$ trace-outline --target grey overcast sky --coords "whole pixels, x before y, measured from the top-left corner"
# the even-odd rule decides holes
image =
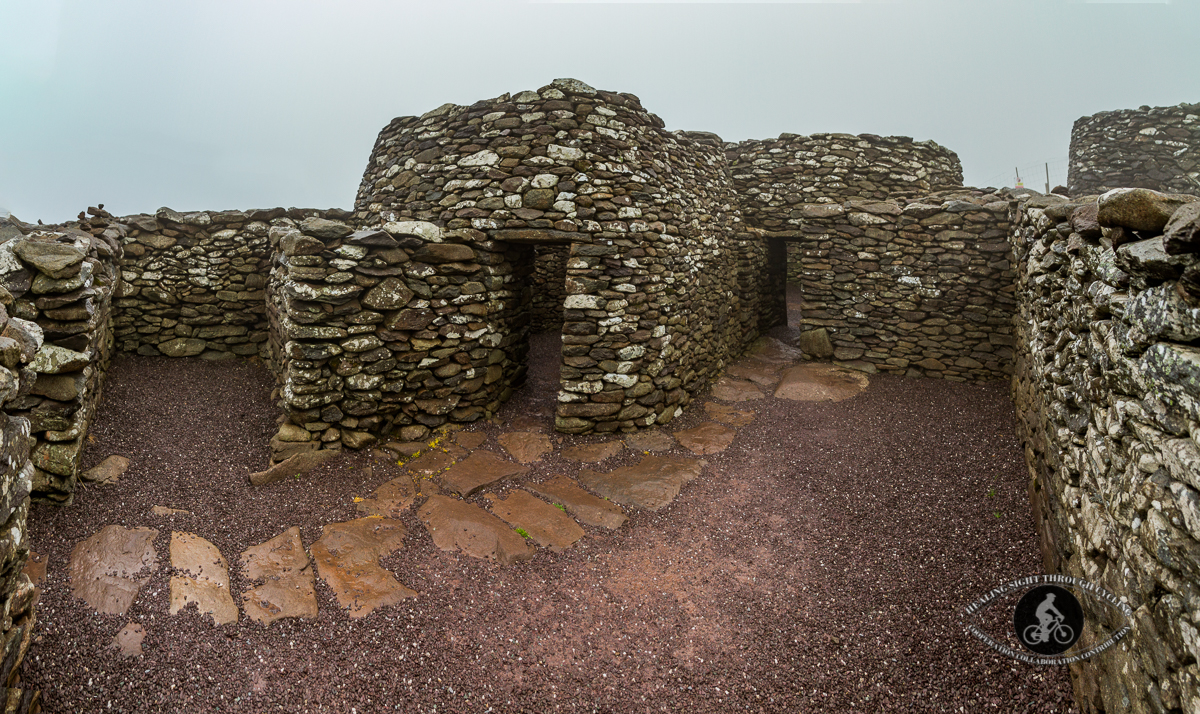
[[[1103,110],[1200,102],[1200,8],[1190,0],[1148,2],[1022,1],[708,3],[704,2],[450,2],[267,0],[142,1],[0,0],[0,207],[27,221],[59,222],[100,201],[114,213],[286,206],[350,208],[376,134],[391,118],[543,86],[558,77],[575,77],[601,89],[634,93],[672,129],[707,130],[731,140],[820,132],[869,133],[931,139],[959,153],[968,185],[1011,186],[1018,166],[1027,186],[1042,188],[1049,162],[1052,184],[1064,183],[1070,130],[1075,119]]]

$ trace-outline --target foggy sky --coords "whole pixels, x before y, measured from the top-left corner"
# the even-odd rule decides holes
[[[968,186],[1013,185],[1013,167],[1020,167],[1027,187],[1044,188],[1044,164],[1050,162],[1052,184],[1064,183],[1069,137],[1073,120],[1099,111],[1200,101],[1200,8],[1189,2],[992,1],[839,3],[442,2],[206,0],[202,3],[148,1],[0,0],[0,207],[27,221],[61,222],[99,201],[116,215],[153,211],[164,205],[181,211],[285,206],[350,208],[377,132],[395,116],[418,115],[449,101],[462,104],[546,85],[557,77],[575,77],[597,88],[634,93],[672,129],[713,131],[730,141],[819,132],[869,133],[931,139],[959,153]]]

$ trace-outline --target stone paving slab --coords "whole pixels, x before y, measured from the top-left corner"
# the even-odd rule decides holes
[[[747,380],[766,388],[773,388],[780,378],[779,372],[782,366],[780,363],[753,358],[748,358],[730,365],[726,371],[727,375]]]
[[[399,604],[403,599],[417,596],[417,592],[400,583],[390,572],[379,565],[379,558],[402,548],[407,528],[399,521],[372,516],[324,526],[321,538],[311,545],[311,553],[321,578],[332,590],[339,604],[353,618],[364,617],[380,607]]]
[[[563,511],[525,491],[515,490],[502,499],[492,494],[484,494],[491,502],[491,509],[494,514],[514,527],[523,529],[534,542],[541,546],[560,551],[571,546],[584,536],[584,531],[574,520]]]
[[[649,430],[629,435],[624,442],[633,450],[648,452],[659,452],[674,449],[677,445],[674,439],[667,433],[657,430]]]
[[[458,493],[465,497],[470,495],[487,486],[503,479],[528,473],[529,468],[505,459],[491,451],[481,450],[472,452],[468,457],[439,475],[438,480],[442,487],[449,491]]]
[[[365,516],[374,515],[389,518],[398,518],[411,507],[417,496],[417,487],[411,475],[405,474],[380,485],[375,491],[356,504],[356,511]]]
[[[426,450],[418,457],[404,464],[406,468],[415,473],[422,475],[431,475],[446,469],[469,453],[464,449],[453,444],[449,445]]]
[[[172,531],[170,545],[170,555],[172,567],[187,574],[183,576],[172,576],[170,582],[170,614],[175,615],[194,602],[199,613],[211,615],[215,624],[220,625],[236,622],[238,618],[238,610],[230,593],[228,567],[227,561],[212,543],[193,533]]]
[[[725,423],[735,427],[744,427],[753,422],[756,417],[755,412],[750,410],[740,410],[728,405],[710,401],[704,404],[704,409],[711,419]]]
[[[499,443],[514,459],[523,464],[538,462],[544,455],[553,451],[554,447],[549,436],[539,432],[525,431],[502,433],[498,438]]]
[[[263,543],[247,548],[239,557],[243,575],[249,580],[262,583],[243,592],[243,609],[249,618],[264,625],[285,618],[315,618],[319,614],[314,588],[315,576],[301,540],[299,527],[292,527],[279,535]]]
[[[785,371],[781,381],[774,394],[776,398],[798,401],[841,401],[856,395],[868,386],[869,378],[864,373],[826,364],[810,363],[795,366]]]
[[[451,497],[436,495],[430,497],[419,509],[418,515],[425,524],[436,546],[445,551],[460,549],[466,554],[477,558],[492,559],[503,565],[532,558],[535,552],[522,538],[497,517],[472,504]]]
[[[626,448],[622,441],[610,441],[592,444],[584,444],[562,449],[561,456],[569,460],[593,463],[601,461],[621,453]]]
[[[460,431],[455,434],[455,442],[460,446],[467,449],[475,449],[482,445],[487,439],[487,435],[481,432],[467,431]]]
[[[657,511],[674,500],[683,484],[698,477],[705,463],[699,460],[679,457],[650,455],[644,457],[636,464],[619,468],[607,473],[601,473],[587,469],[580,471],[579,482],[590,490],[617,503],[643,509]]]
[[[74,594],[100,613],[122,615],[126,613],[142,587],[157,568],[157,554],[152,544],[159,532],[155,529],[142,527],[130,529],[117,525],[110,525],[76,545],[72,552],[69,565],[70,578]]]
[[[627,522],[627,517],[618,505],[589,493],[565,476],[559,475],[543,483],[526,483],[524,487],[555,503],[560,503],[581,522],[589,525],[615,529]]]
[[[718,453],[726,449],[733,441],[737,433],[734,428],[715,422],[704,422],[694,428],[673,433],[676,440],[683,446],[698,455],[706,455]]]
[[[723,376],[713,387],[711,393],[714,398],[724,401],[740,402],[761,399],[765,396],[752,382],[727,376]]]

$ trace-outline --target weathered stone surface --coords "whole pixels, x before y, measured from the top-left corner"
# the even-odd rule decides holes
[[[797,341],[797,346],[805,355],[818,360],[825,360],[833,356],[834,348],[825,328],[812,329],[801,333]]]
[[[1164,238],[1160,236],[1124,244],[1117,248],[1115,255],[1115,264],[1126,273],[1141,275],[1160,280],[1172,280],[1179,277],[1186,267],[1196,262],[1197,257],[1191,254],[1171,255],[1164,250]]]
[[[1177,209],[1185,204],[1200,200],[1196,197],[1183,194],[1166,194],[1143,188],[1118,188],[1105,193],[1098,199],[1098,221],[1101,226],[1119,226],[1140,231],[1161,232]]]
[[[62,402],[69,402],[81,398],[86,387],[86,379],[83,373],[77,372],[70,374],[48,374],[39,376],[32,388],[32,393]]]
[[[584,530],[563,511],[537,498],[526,491],[516,490],[510,492],[506,498],[500,498],[487,493],[484,497],[491,501],[491,509],[494,514],[515,528],[523,529],[532,540],[541,546],[556,550],[568,548],[584,536]]]
[[[483,444],[487,439],[487,435],[481,432],[465,431],[459,431],[454,435],[454,439],[457,444],[462,447],[469,450],[477,448]]]
[[[348,610],[350,616],[354,618],[364,617],[379,608],[398,604],[406,598],[417,597],[417,592],[398,582],[393,575],[378,564],[379,559],[403,547],[406,529],[401,522],[384,518],[368,517],[324,526],[322,536],[310,549],[320,576],[334,592],[340,606]]]
[[[278,441],[292,443],[303,443],[311,440],[311,433],[299,426],[289,423],[284,423],[279,428],[275,436]]]
[[[151,507],[150,511],[152,515],[159,516],[188,516],[193,515],[191,511],[156,505]]]
[[[110,455],[94,467],[83,472],[80,476],[83,481],[105,484],[115,484],[128,468],[131,462],[125,457],[118,455]]]
[[[542,456],[553,451],[553,445],[547,435],[535,432],[518,431],[520,432],[508,432],[498,436],[498,440],[502,447],[515,459],[523,464],[533,463],[541,460]]]
[[[344,223],[317,217],[310,217],[304,219],[300,224],[300,229],[310,235],[329,240],[340,238],[350,235],[354,230]]]
[[[705,422],[694,428],[674,433],[676,440],[683,446],[698,455],[704,455],[718,453],[724,450],[731,444],[737,433],[734,428],[714,422]]]
[[[245,591],[242,596],[242,606],[248,618],[266,625],[283,618],[316,618],[319,612],[314,589],[315,577],[302,544],[299,527],[293,527],[265,542],[248,548],[238,557],[244,577],[262,583]]]
[[[863,373],[829,365],[819,364],[802,364],[786,370],[779,385],[774,394],[776,398],[797,401],[841,401],[854,396],[867,387],[870,379]]]
[[[711,393],[714,398],[720,400],[738,402],[762,399],[764,395],[754,384],[748,381],[729,377],[722,377],[713,387]]]
[[[170,553],[172,567],[188,574],[185,576],[172,576],[170,583],[170,614],[176,615],[190,604],[196,604],[198,613],[211,615],[215,624],[220,625],[236,622],[238,618],[238,610],[230,593],[227,561],[213,544],[193,533],[173,531],[171,536]]]
[[[417,458],[404,464],[408,469],[414,473],[422,475],[430,475],[441,472],[448,468],[466,455],[466,451],[455,445],[451,444],[447,446],[440,446],[436,448],[430,448],[426,445]]]
[[[40,587],[45,580],[48,561],[46,556],[30,550],[25,565],[22,570],[35,587]]]
[[[730,406],[711,401],[704,404],[705,410],[709,417],[717,421],[725,423],[735,427],[743,427],[753,422],[756,416],[755,412],[748,410],[740,410]]]
[[[387,518],[400,518],[404,512],[410,508],[417,496],[417,488],[412,477],[408,475],[402,475],[384,483],[368,496],[356,504],[357,511],[364,516],[379,516]]]
[[[609,441],[591,444],[584,444],[566,448],[562,452],[563,457],[570,460],[593,463],[598,462],[620,453],[626,449],[622,441]]]
[[[683,485],[699,476],[704,466],[702,461],[678,457],[649,455],[642,458],[637,464],[619,468],[607,473],[600,473],[587,469],[581,470],[578,480],[585,487],[604,497],[621,504],[648,510],[657,511],[674,500]]]
[[[454,465],[438,476],[439,483],[449,491],[465,496],[469,496],[484,487],[506,478],[523,475],[529,472],[528,467],[504,459],[493,452],[482,450],[473,451],[465,460]]]
[[[535,552],[524,539],[498,518],[471,504],[445,496],[436,495],[430,497],[419,510],[419,516],[426,526],[436,546],[443,551],[461,550],[472,557],[495,560],[503,566],[532,558]]]
[[[141,624],[130,622],[125,625],[114,637],[110,647],[119,650],[120,656],[124,659],[142,656],[143,652],[142,644],[146,633],[144,628]]]
[[[202,353],[206,348],[206,344],[204,340],[189,338],[177,338],[165,342],[158,345],[158,350],[164,354],[171,357],[187,357],[196,356]]]
[[[414,294],[404,281],[398,278],[391,277],[385,279],[366,293],[362,299],[362,304],[377,310],[392,310],[403,307],[411,300]],[[403,329],[394,326],[392,329]]]
[[[262,486],[282,479],[299,477],[338,454],[338,452],[329,450],[315,450],[297,453],[264,471],[252,473],[248,476],[250,481],[254,486]]]
[[[60,347],[44,342],[28,367],[37,373],[53,375],[78,371],[87,366],[91,361],[89,355]]]
[[[524,487],[550,501],[562,505],[581,522],[590,525],[614,529],[618,528],[627,521],[627,517],[618,505],[589,493],[581,488],[569,478],[560,475],[554,477],[543,483],[527,483]]]
[[[78,274],[84,258],[83,252],[71,245],[53,242],[44,242],[39,240],[23,239],[17,241],[13,248],[15,254],[29,266],[55,280],[70,278]]]
[[[157,567],[157,554],[152,544],[159,531],[149,528],[127,529],[118,525],[110,525],[76,545],[72,552],[69,566],[72,589],[74,594],[99,613],[122,615],[126,613],[140,591]]]
[[[1164,229],[1164,251],[1169,254],[1194,253],[1200,250],[1200,201],[1184,205],[1177,209]]]
[[[771,388],[779,381],[781,365],[777,362],[753,358],[740,360],[729,367],[725,372],[730,376],[748,380],[764,388]]]
[[[469,246],[452,243],[431,243],[423,246],[412,254],[412,260],[418,263],[439,264],[457,262],[469,262],[475,260],[475,253]]]
[[[677,447],[677,442],[667,433],[657,430],[649,430],[630,435],[625,439],[625,443],[633,450],[647,452],[657,452],[668,451]]]

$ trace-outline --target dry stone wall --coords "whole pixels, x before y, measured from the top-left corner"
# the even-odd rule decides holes
[[[23,571],[29,555],[26,533],[26,520],[39,472],[31,461],[31,444],[45,445],[44,433],[34,440],[29,415],[30,404],[42,404],[41,391],[56,391],[65,385],[37,385],[39,378],[52,382],[64,374],[67,390],[87,381],[87,355],[46,342],[46,336],[73,344],[72,338],[79,333],[72,326],[86,313],[100,311],[104,301],[101,276],[110,276],[100,255],[120,248],[115,241],[101,240],[93,243],[90,235],[27,225],[8,218],[0,221],[0,460],[0,579],[0,697],[6,711],[25,712],[38,705],[40,693],[21,689],[18,670],[32,639],[38,591]],[[47,321],[47,332],[37,323],[39,317]],[[70,291],[61,291],[67,283],[78,283]],[[73,369],[67,369],[62,357],[70,358]]]
[[[1022,203],[1011,236],[1018,275],[1017,347],[1013,394],[1031,475],[1030,488],[1047,571],[1069,574],[1097,584],[1125,601],[1134,612],[1131,635],[1101,656],[1071,666],[1076,695],[1083,712],[1159,712],[1200,710],[1200,445],[1200,204],[1139,190],[1067,200],[1050,196]],[[1125,624],[1121,615],[1094,600],[1084,598],[1090,642],[1101,643]]]
[[[775,139],[728,143],[725,147],[735,188],[742,200],[742,214],[749,225],[771,231],[794,230],[806,221],[801,205],[826,202],[837,203],[852,199],[876,200],[921,195],[962,186],[962,169],[957,154],[931,141],[914,142],[910,137],[882,137],[874,135],[820,134],[805,136],[784,133]]]
[[[268,234],[272,221],[322,212],[283,209],[181,213],[163,208],[153,216],[141,215],[116,219],[126,227],[121,285],[114,300],[117,307],[113,327],[120,351],[143,354],[214,359],[255,355],[267,357],[268,329],[265,294],[266,278],[271,258]]]
[[[1142,187],[1167,192],[1195,193],[1200,190],[1200,104],[1182,104],[1171,107],[1150,107],[1104,112],[1078,119],[1074,125],[1071,138],[1068,174],[1068,187],[1070,195],[1098,194],[1118,187]]]
[[[490,348],[501,352],[491,372],[502,376],[467,401],[483,409],[455,414],[434,395],[445,387],[436,373],[417,394],[410,418],[426,426],[487,414],[522,377],[527,332],[535,321],[524,287],[532,276],[551,273],[534,267],[532,246],[569,245],[562,313],[564,344],[557,426],[567,432],[627,430],[667,421],[759,331],[757,271],[761,272],[766,250],[749,233],[738,237],[739,213],[722,142],[711,134],[670,132],[631,95],[599,91],[575,80],[557,80],[551,86],[463,106],[446,105],[423,116],[397,118],[380,134],[356,201],[355,221],[395,235],[404,230],[423,242],[461,245],[487,257],[480,280],[454,273],[453,262],[421,263],[405,280],[482,284],[478,297],[462,296],[437,284],[435,299],[452,301],[424,328],[417,371],[422,360],[467,359],[473,347],[447,334],[459,334],[450,319],[458,304],[482,303]]]
[[[39,344],[24,370],[24,387],[7,406],[8,413],[26,418],[34,441],[32,448],[32,494],[35,499],[69,504],[78,478],[78,465],[88,428],[95,415],[113,348],[110,320],[111,297],[119,279],[118,266],[122,254],[120,229],[109,228],[102,217],[94,235],[84,229],[89,223],[73,227],[30,227],[27,233],[0,244],[0,279],[12,297],[10,315],[38,331]],[[32,345],[26,340],[21,346],[28,350]]]
[[[799,230],[767,233],[771,241],[789,241],[800,259],[800,268],[792,275],[802,288],[801,344],[810,357],[831,358],[857,368],[972,381],[999,378],[1009,374],[1012,354],[1011,320],[1014,308],[1014,276],[1008,242],[1010,201],[1006,195],[959,191],[913,199],[796,205],[795,211],[803,222]]]

